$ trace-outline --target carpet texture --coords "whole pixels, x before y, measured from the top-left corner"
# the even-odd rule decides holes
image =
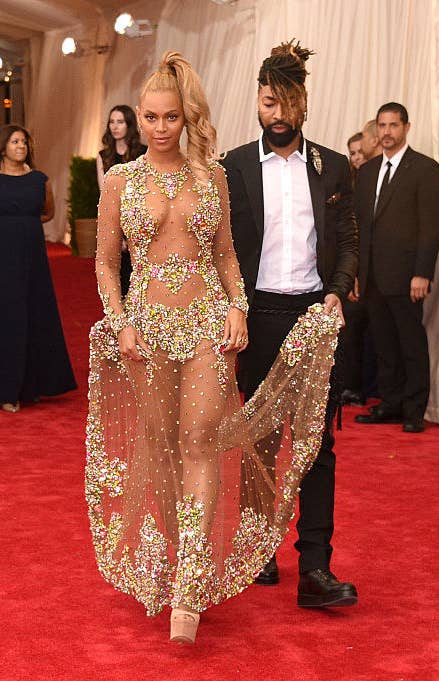
[[[141,681],[249,680],[294,681],[438,681],[437,604],[439,600],[438,512],[437,507],[439,426],[428,424],[424,434],[402,434],[400,426],[360,426],[352,421],[359,409],[345,408],[343,432],[337,434],[337,487],[333,569],[339,578],[354,581],[361,597],[357,607],[322,611],[306,611],[296,607],[297,559],[294,550],[294,525],[278,555],[282,581],[276,587],[251,586],[244,594],[204,613],[195,647],[168,643],[168,612],[154,619],[147,618],[141,605],[107,585],[96,570],[88,527],[83,490],[88,328],[101,314],[91,260],[73,258],[63,246],[50,246],[49,252],[64,328],[79,387],[78,391],[31,406],[24,405],[18,414],[0,413],[2,537],[1,556],[1,680]]]

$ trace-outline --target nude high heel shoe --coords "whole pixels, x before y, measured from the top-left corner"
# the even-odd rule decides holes
[[[16,404],[10,403],[3,403],[1,406],[2,410],[6,412],[13,413],[17,413],[20,409],[20,404],[17,402]]]
[[[171,618],[170,641],[185,643],[194,643],[200,618],[198,613],[179,608],[174,608],[171,613]]]

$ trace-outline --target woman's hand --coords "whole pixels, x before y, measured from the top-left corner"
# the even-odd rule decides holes
[[[139,362],[143,360],[144,358],[137,348],[139,347],[144,350],[146,355],[150,355],[150,349],[133,326],[127,326],[119,332],[118,336],[119,350],[123,359],[127,359]]]
[[[236,351],[240,352],[248,346],[248,334],[246,318],[244,313],[237,308],[232,306],[230,308],[225,321],[224,334],[222,344],[223,352]]]

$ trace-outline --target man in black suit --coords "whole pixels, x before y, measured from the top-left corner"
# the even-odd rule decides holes
[[[407,111],[401,104],[391,102],[380,107],[376,117],[378,134],[384,153],[362,166],[359,171],[355,194],[355,209],[360,229],[360,252],[359,285],[360,295],[367,303],[378,361],[378,386],[382,402],[370,409],[370,413],[356,416],[356,422],[369,424],[402,422],[404,432],[417,433],[424,430],[423,417],[429,396],[429,360],[426,334],[422,322],[423,301],[428,294],[435,267],[439,243],[439,165],[432,159],[414,151],[407,145],[407,134],[410,128]]]
[[[286,336],[298,318],[312,303],[323,302],[328,310],[335,307],[342,316],[341,301],[351,288],[357,270],[357,236],[353,219],[351,181],[347,159],[342,155],[304,139],[301,130],[306,113],[305,63],[312,52],[290,42],[273,49],[272,55],[264,61],[259,74],[258,111],[263,133],[260,139],[229,152],[223,162],[227,175],[230,194],[232,232],[250,306],[248,318],[249,346],[239,357],[239,383],[247,401],[267,374]],[[342,606],[357,603],[357,593],[354,584],[339,582],[329,568],[332,548],[335,466],[332,426],[337,405],[332,394],[328,404],[325,429],[319,456],[301,485],[297,548],[300,553],[298,603],[302,607]],[[256,580],[264,585],[278,583],[278,570],[274,556]],[[275,452],[262,449],[275,463]]]

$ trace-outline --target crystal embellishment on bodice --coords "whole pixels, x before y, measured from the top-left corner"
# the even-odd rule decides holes
[[[171,253],[165,262],[161,263],[149,263],[145,269],[148,271],[151,278],[155,278],[164,283],[169,290],[175,294],[179,292],[184,283],[190,279],[191,275],[199,273],[200,262],[181,257],[176,253]]]
[[[165,196],[170,199],[174,199],[181,190],[190,172],[189,166],[185,163],[180,170],[173,172],[168,172],[162,173],[157,170],[147,161],[145,163],[145,169],[148,174],[151,175],[156,185]]]
[[[220,169],[218,162],[211,162],[206,182],[198,181],[187,162],[178,172],[161,173],[150,164],[144,155],[135,161],[110,168],[109,175],[122,175],[126,186],[120,191],[120,227],[128,240],[133,266],[129,291],[124,302],[124,315],[153,351],[165,352],[171,361],[186,362],[194,357],[198,347],[202,344],[210,347],[214,356],[213,366],[217,371],[220,388],[224,391],[227,363],[221,351],[224,326],[230,305],[237,306],[241,298],[245,298],[238,264],[234,252],[227,216],[228,204],[226,197],[222,205],[219,187],[215,175]],[[223,174],[223,192],[227,198],[227,185]]]

